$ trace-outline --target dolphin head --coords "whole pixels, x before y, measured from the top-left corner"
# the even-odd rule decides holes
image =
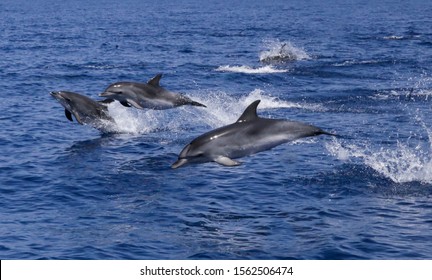
[[[105,123],[116,123],[109,115],[106,103],[110,103],[110,100],[96,101],[90,98],[80,94],[72,92],[64,91],[56,91],[50,93],[52,97],[56,99],[65,109],[66,118],[73,122],[72,114],[78,122],[78,123],[83,124],[89,124],[99,129],[104,127]]]
[[[134,106],[134,107],[142,109],[142,106],[137,102],[138,98],[136,92],[139,91],[139,87],[136,86],[136,83],[128,82],[118,82],[113,84],[106,88],[104,92],[100,93],[98,96],[105,97],[119,101],[121,104],[127,107]]]
[[[65,91],[55,91],[50,93],[52,97],[56,99],[63,107],[69,111],[72,111],[74,106],[75,101],[73,95],[73,93]]]
[[[190,152],[192,146],[190,145],[192,144],[188,144],[181,152],[178,157],[178,160],[174,163],[173,163],[171,167],[174,169],[178,168],[188,163],[189,162],[188,157],[193,155]],[[190,154],[192,155],[189,155]]]
[[[115,83],[106,88],[104,92],[100,93],[99,96],[103,97],[107,97],[112,98],[117,100],[121,100],[125,99],[127,94],[129,91],[127,86],[122,83]]]
[[[184,147],[184,148],[179,155],[177,161],[170,166],[174,169],[175,169],[189,163],[194,163],[207,162],[211,160],[204,154],[204,153],[201,149],[194,147],[196,146],[192,143],[191,143]]]

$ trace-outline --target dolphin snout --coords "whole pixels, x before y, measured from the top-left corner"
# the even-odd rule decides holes
[[[61,100],[65,100],[70,101],[70,97],[69,92],[61,91],[53,91],[49,93],[51,94],[50,95],[54,98],[59,101]]]
[[[101,97],[105,97],[113,95],[112,94],[112,92],[105,91],[105,92],[100,93],[99,96]]]
[[[63,98],[63,97],[60,91],[54,91],[50,92],[50,95],[54,98],[58,100]]]

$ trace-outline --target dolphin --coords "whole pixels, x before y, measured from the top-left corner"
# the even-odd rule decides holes
[[[130,107],[132,106],[139,109],[146,109],[144,108],[159,110],[164,110],[184,105],[188,105],[206,107],[206,106],[191,99],[184,95],[167,90],[159,85],[162,74],[158,74],[146,83],[128,82],[116,82],[107,87],[104,92],[99,95],[100,96],[114,99],[119,101],[123,106]]]
[[[110,116],[108,112],[107,103],[113,102],[115,100],[109,99],[101,101],[96,101],[90,98],[80,94],[72,92],[64,91],[55,91],[50,93],[65,109],[65,115],[68,120],[73,121],[72,114],[78,122],[83,125],[90,125],[95,128],[102,130],[106,129],[108,125],[115,124],[114,119]]]
[[[335,134],[329,133],[317,127],[307,124],[301,122],[277,119],[270,119],[258,117],[256,109],[261,100],[256,100],[248,106],[240,117],[235,123],[212,130],[198,137],[183,148],[178,157],[178,160],[170,167],[177,168],[189,163],[200,163],[213,161],[225,166],[236,166],[242,164],[232,159],[242,157],[270,149],[281,144],[301,138],[320,135],[323,134],[335,136]]]

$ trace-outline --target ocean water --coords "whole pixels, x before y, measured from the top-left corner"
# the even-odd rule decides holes
[[[432,254],[432,4],[427,1],[216,1],[142,1],[136,0],[112,1],[1,0],[0,5],[0,125],[0,259],[431,259]],[[230,168],[213,163],[190,165],[172,171],[170,167],[183,147],[200,134],[235,121],[249,103],[261,99],[258,109],[259,116],[308,122],[342,137],[321,136],[281,145],[273,149],[240,159],[242,165]],[[117,123],[116,133],[105,134],[91,127],[68,121],[60,104],[48,94],[52,91],[65,90],[77,92],[95,99],[110,84],[117,81],[145,82],[158,73],[164,73],[160,84],[170,90],[184,93],[209,107],[183,107],[162,111],[141,111],[115,103],[109,104],[109,111]]]

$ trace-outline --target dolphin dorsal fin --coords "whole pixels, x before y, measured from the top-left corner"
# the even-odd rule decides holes
[[[160,81],[161,77],[162,77],[162,73],[160,73],[158,74],[147,82],[148,84],[156,87],[161,86],[159,85]]]
[[[245,122],[254,120],[258,118],[257,111],[257,107],[260,102],[260,100],[256,100],[248,106],[240,117],[237,121],[237,123]]]

